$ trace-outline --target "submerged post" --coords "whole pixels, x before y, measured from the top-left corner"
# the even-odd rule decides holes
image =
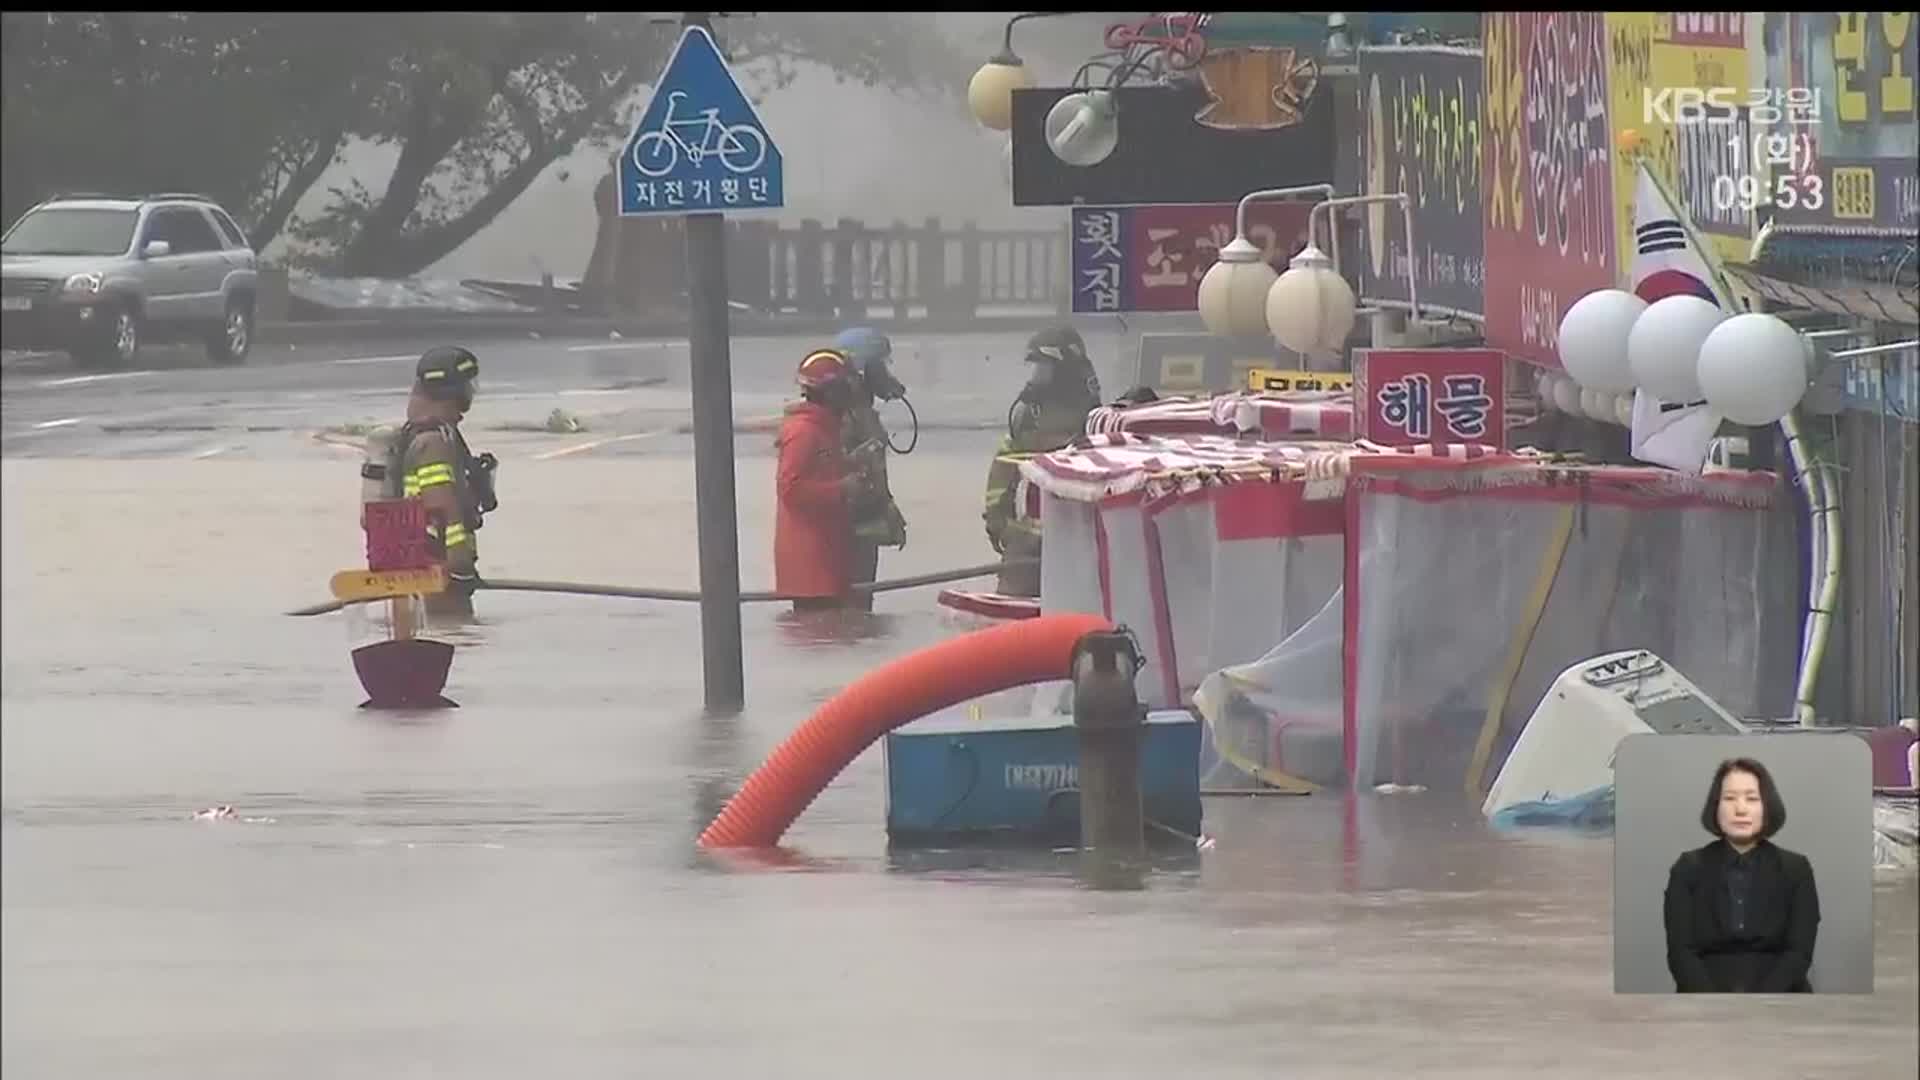
[[[1145,847],[1140,757],[1145,711],[1136,694],[1134,679],[1142,663],[1131,635],[1122,628],[1088,634],[1075,647],[1070,665],[1073,688],[1073,715],[1079,750],[1078,776],[1081,848],[1104,855],[1143,856]]]
[[[688,214],[685,223],[689,308],[689,350],[701,613],[704,696],[708,711],[727,713],[739,710],[745,704],[730,359],[730,319],[723,216],[715,211]],[[712,31],[708,12],[685,12],[682,26]]]
[[[619,214],[624,217],[662,214],[684,216],[689,310],[689,341],[705,702],[710,712],[735,712],[744,704],[738,545],[730,360],[730,328],[724,212],[777,209],[784,205],[781,155],[749,99],[741,89],[711,32],[711,12],[684,12],[681,35],[618,161]],[[705,117],[710,142],[717,133],[718,146],[689,143],[683,129],[697,117]]]

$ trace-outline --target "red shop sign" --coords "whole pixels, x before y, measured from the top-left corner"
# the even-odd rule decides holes
[[[1356,351],[1355,376],[1356,433],[1359,438],[1389,446],[1476,444],[1506,449],[1504,357],[1497,349],[1373,349]]]

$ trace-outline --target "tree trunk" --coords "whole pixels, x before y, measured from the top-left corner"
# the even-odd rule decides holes
[[[248,239],[255,252],[261,252],[280,234],[299,202],[330,166],[344,139],[344,131],[336,129],[321,137],[312,152],[302,163],[288,183],[277,195],[250,232]]]
[[[405,263],[398,250],[406,222],[418,205],[424,183],[460,137],[449,125],[436,128],[429,77],[424,73],[416,78],[405,143],[381,198],[355,231],[340,259],[345,276],[403,277],[389,268]]]
[[[527,158],[501,179],[466,211],[450,222],[414,233],[397,236],[384,248],[383,256],[360,273],[381,277],[405,277],[418,273],[451,254],[504,212],[560,154],[561,143],[557,143]]]
[[[582,289],[606,313],[656,312],[678,308],[681,291],[685,288],[684,231],[679,217],[619,217],[617,200],[618,154],[613,167],[596,186],[593,201],[598,227]]]

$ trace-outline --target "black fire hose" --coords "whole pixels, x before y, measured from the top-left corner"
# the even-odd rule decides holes
[[[698,602],[703,598],[697,590],[654,589],[595,584],[509,579],[491,579],[482,577],[476,584],[475,589],[601,596],[675,602]],[[1038,566],[1039,559],[1017,559],[869,583],[855,583],[850,590],[857,594],[886,592],[953,582],[997,574],[1005,569]],[[344,601],[336,600],[287,612],[290,616],[310,616],[330,613],[354,604],[376,602],[394,597],[375,597],[362,600]],[[806,598],[768,591],[754,591],[741,593],[741,602],[785,602]]]
[[[895,454],[903,456],[910,454],[916,448],[920,438],[920,426],[916,411],[905,394],[901,394],[896,400],[900,401],[908,410],[912,425],[912,437],[906,448],[902,449],[893,442],[892,432],[882,424],[885,441],[889,450]]]

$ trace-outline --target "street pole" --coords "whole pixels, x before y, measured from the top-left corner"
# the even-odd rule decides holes
[[[723,215],[716,212],[695,212],[684,218],[689,306],[689,343],[705,704],[709,713],[735,713],[744,707],[744,685],[738,537],[730,363],[730,323]],[[682,26],[712,29],[707,12],[684,12]]]

